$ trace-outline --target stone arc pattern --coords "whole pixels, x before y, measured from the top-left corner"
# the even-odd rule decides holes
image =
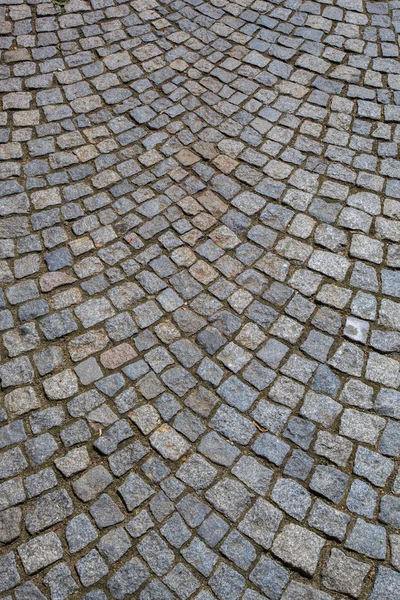
[[[0,0],[0,599],[9,600],[400,600],[400,159],[400,0]]]

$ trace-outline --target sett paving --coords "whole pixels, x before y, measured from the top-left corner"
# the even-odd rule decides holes
[[[400,163],[400,66],[399,57],[400,1],[330,0],[0,0],[0,596],[2,600],[125,600],[400,600]]]

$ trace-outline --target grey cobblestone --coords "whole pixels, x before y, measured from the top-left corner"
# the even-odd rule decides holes
[[[91,0],[33,1],[3,0],[0,10],[0,471],[0,595],[6,599],[171,600],[342,600],[343,596],[368,600],[399,599],[400,477],[397,464],[400,452],[399,363],[400,232],[398,2],[259,0],[240,1]]]

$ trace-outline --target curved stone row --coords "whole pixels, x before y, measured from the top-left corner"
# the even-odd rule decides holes
[[[400,161],[398,157],[400,122],[399,2],[352,0],[133,0],[0,0],[0,597],[5,600],[120,600],[131,598],[142,600],[400,600],[400,391]]]

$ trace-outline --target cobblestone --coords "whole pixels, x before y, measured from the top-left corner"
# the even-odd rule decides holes
[[[399,393],[400,195],[398,147],[400,136],[399,2],[326,1],[127,0],[3,1],[0,10],[0,438],[0,594],[3,599],[164,600],[342,600],[343,596],[365,600],[399,600],[400,456]]]

